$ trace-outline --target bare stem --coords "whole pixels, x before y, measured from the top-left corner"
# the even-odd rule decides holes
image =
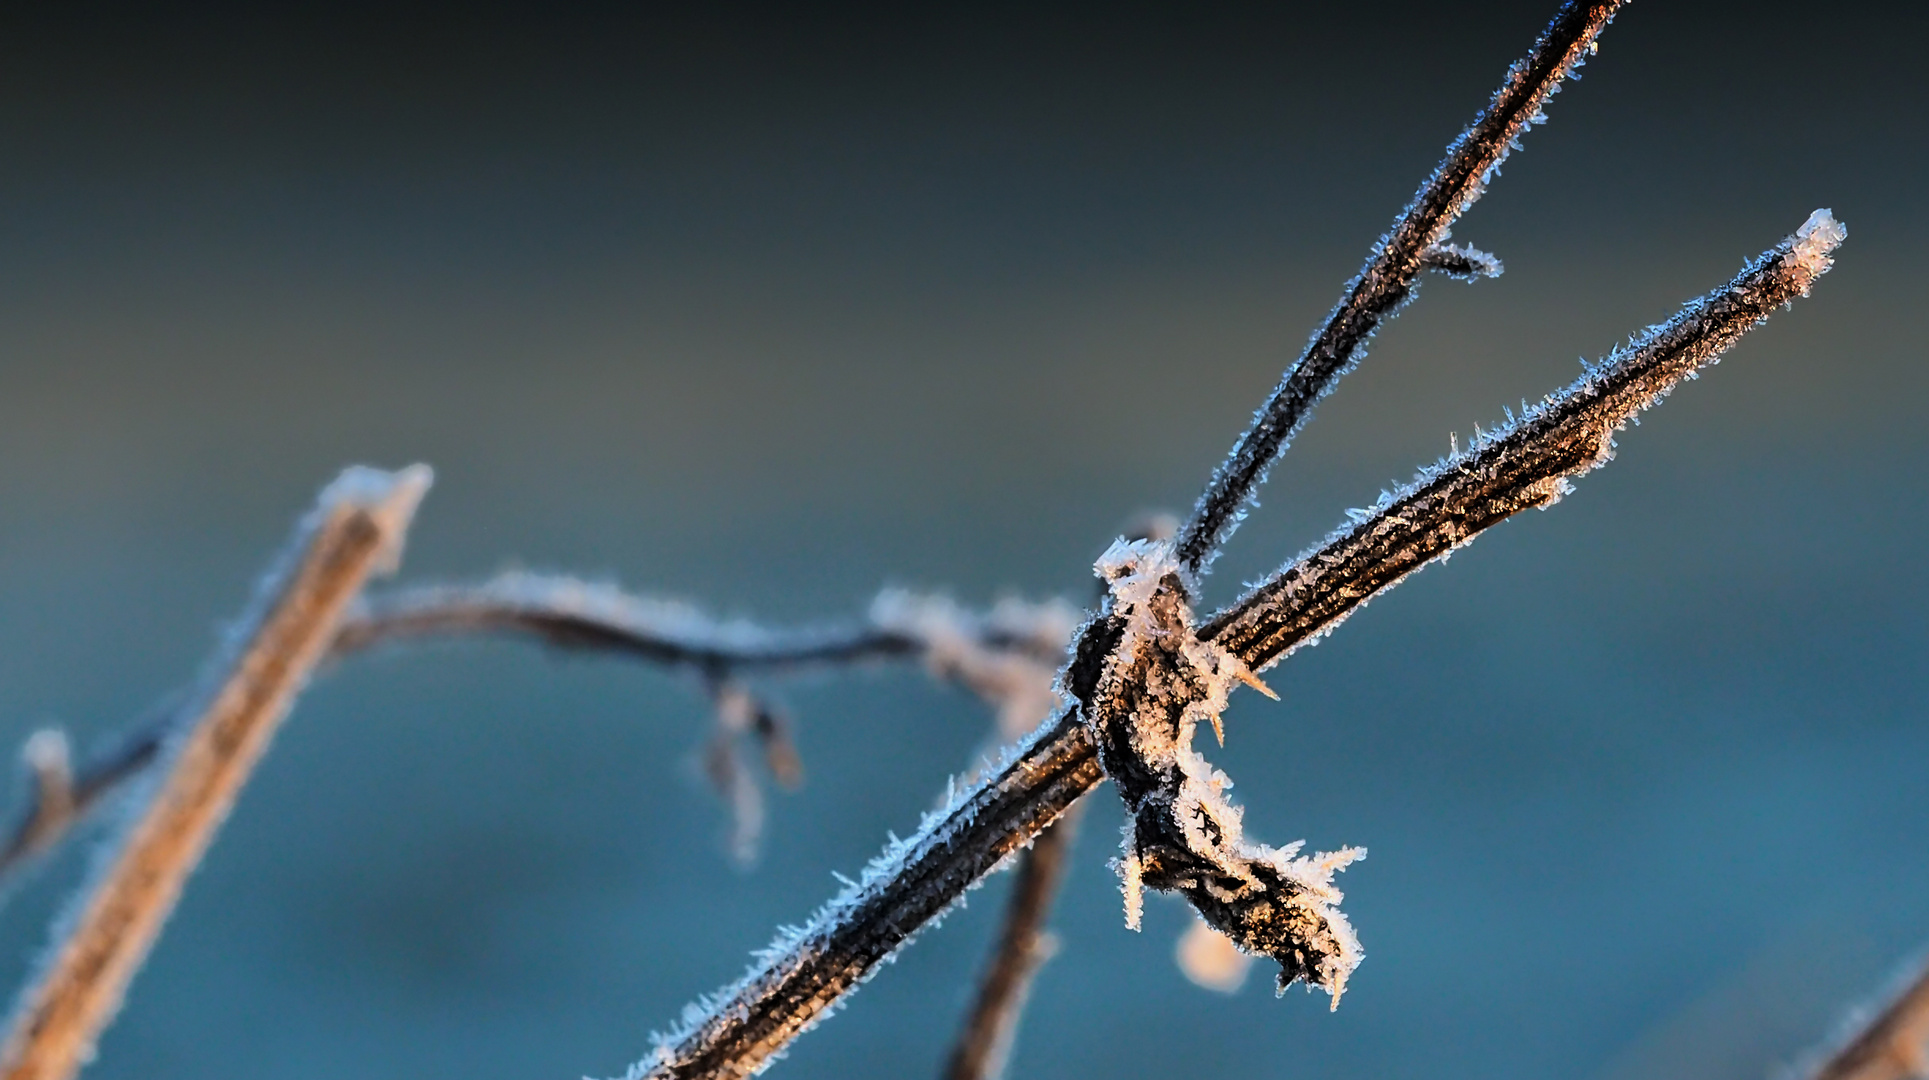
[[[1406,488],[1382,496],[1375,508],[1329,537],[1317,550],[1292,563],[1207,622],[1199,636],[1233,652],[1257,671],[1332,628],[1371,597],[1420,567],[1471,541],[1479,532],[1524,509],[1551,505],[1569,490],[1568,480],[1604,464],[1612,456],[1612,433],[1710,363],[1777,309],[1804,295],[1831,263],[1830,255],[1847,233],[1825,210],[1817,210],[1799,231],[1752,263],[1728,285],[1686,305],[1675,317],[1610,355],[1560,394],[1549,396],[1493,432],[1477,434],[1473,445],[1428,469]]]
[[[1929,1077],[1929,961],[1925,964],[1894,998],[1808,1073],[1811,1080],[1906,1080]]]
[[[195,722],[161,746],[161,774],[92,882],[43,971],[23,995],[0,1058],[0,1069],[9,1080],[65,1080],[78,1072],[177,901],[184,884],[313,668],[325,655],[343,613],[372,571],[393,569],[414,509],[429,483],[429,471],[419,466],[395,474],[353,469],[324,491],[314,512],[303,521],[282,564],[268,579],[185,713]]]
[[[1080,817],[1077,804],[1039,834],[1021,857],[998,938],[977,994],[943,1072],[944,1080],[994,1080],[1003,1075],[1033,980],[1056,947],[1045,926],[1075,838]]]
[[[562,576],[514,573],[477,585],[419,587],[371,598],[344,621],[333,651],[343,655],[395,640],[456,635],[524,634],[563,648],[624,654],[667,665],[719,672],[790,668],[910,656],[920,652],[920,643],[910,636],[871,624],[781,631],[746,623],[713,620],[684,605],[634,596],[619,589]]]
[[[700,673],[717,706],[718,731],[711,750],[712,777],[737,816],[732,848],[742,857],[750,848],[760,795],[736,754],[743,735],[758,742],[771,774],[787,788],[801,779],[801,766],[781,710],[753,697],[733,677],[740,673],[776,673],[890,660],[922,660],[937,679],[962,684],[996,708],[1007,739],[1033,728],[1051,710],[1051,681],[1077,617],[1068,604],[1006,600],[985,613],[972,612],[943,599],[890,591],[880,595],[866,620],[817,628],[771,629],[740,620],[716,620],[682,604],[648,598],[568,576],[513,573],[479,584],[416,587],[358,599],[342,618],[328,657],[336,659],[388,644],[444,637],[499,634],[525,637],[573,651],[605,652]],[[167,737],[182,723],[179,702],[163,706],[134,723],[115,745],[74,768],[67,797],[49,801],[45,773],[35,764],[32,799],[0,854],[0,887],[154,762]]]
[[[1445,239],[1454,221],[1478,198],[1527,127],[1545,120],[1544,104],[1594,45],[1622,2],[1565,3],[1524,58],[1514,64],[1484,112],[1450,146],[1445,157],[1388,233],[1379,239],[1361,271],[1225,460],[1217,469],[1179,536],[1176,554],[1187,575],[1202,574],[1243,515],[1245,505],[1274,462],[1308,420],[1315,405],[1363,355],[1368,340],[1411,296],[1420,274],[1441,258],[1433,249]]]
[[[1514,425],[1434,470],[1361,522],[1345,529],[1199,630],[1199,637],[1255,668],[1335,626],[1368,599],[1412,571],[1521,510],[1549,504],[1564,487],[1565,478],[1602,463],[1611,430],[1728,348],[1778,306],[1806,293],[1844,234],[1832,218],[1818,211],[1796,236],[1771,250],[1727,287],[1697,301],[1630,350],[1615,353],[1562,395],[1548,400]],[[880,963],[1103,778],[1094,734],[1078,711],[1068,711],[1021,743],[1010,760],[926,819],[910,839],[892,844],[850,888],[827,904],[803,927],[780,935],[739,982],[697,1002],[682,1026],[658,1038],[655,1050],[629,1071],[630,1080],[749,1076],[816,1022]],[[1116,641],[1100,618],[1081,639],[1062,683],[1081,702],[1091,700],[1112,663]]]

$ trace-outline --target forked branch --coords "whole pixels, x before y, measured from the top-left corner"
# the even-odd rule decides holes
[[[739,753],[739,742],[755,740],[772,775],[788,786],[802,775],[782,710],[748,692],[738,678],[886,661],[920,660],[939,680],[962,684],[994,707],[1006,740],[1035,725],[1051,710],[1053,675],[1078,617],[1063,601],[1002,600],[987,612],[973,612],[942,598],[891,590],[879,594],[865,620],[819,627],[772,629],[742,620],[718,620],[684,604],[650,598],[568,576],[516,572],[478,584],[415,587],[359,599],[344,615],[328,656],[334,660],[384,645],[480,634],[529,638],[564,650],[613,654],[698,673],[715,706],[716,730],[706,753],[706,768],[735,815],[731,847],[740,858],[754,850],[762,796]],[[32,782],[28,805],[0,855],[0,888],[30,860],[63,838],[74,825],[149,767],[184,713],[177,701],[136,720],[112,747],[74,766],[67,761],[65,738],[55,729],[35,733],[23,751]]]
[[[418,466],[396,474],[352,469],[326,489],[230,639],[185,710],[194,722],[161,745],[159,774],[87,888],[46,966],[22,997],[0,1056],[0,1070],[8,1080],[66,1080],[79,1070],[176,902],[186,881],[311,672],[327,653],[342,615],[371,573],[394,569],[412,513],[431,481],[428,469]]]
[[[1395,493],[1383,493],[1371,512],[1361,512],[1314,551],[1267,579],[1205,625],[1201,635],[1260,670],[1337,625],[1348,614],[1410,572],[1470,541],[1479,532],[1523,509],[1549,506],[1569,490],[1568,480],[1606,463],[1612,455],[1612,433],[1707,365],[1778,308],[1804,295],[1831,264],[1831,255],[1847,232],[1826,210],[1816,210],[1795,234],[1754,261],[1726,286],[1686,305],[1673,319],[1646,332],[1593,367],[1560,394],[1547,397],[1492,432],[1478,433],[1470,446],[1424,470],[1414,482]]]
[[[1528,126],[1546,121],[1544,106],[1566,77],[1595,48],[1598,37],[1622,3],[1565,3],[1526,56],[1515,64],[1485,110],[1448,149],[1447,154],[1388,233],[1379,240],[1359,274],[1212,478],[1179,536],[1175,553],[1186,577],[1201,575],[1242,517],[1247,502],[1272,465],[1311,416],[1314,406],[1361,357],[1372,334],[1410,298],[1421,272],[1434,267],[1465,276],[1487,276],[1499,269],[1496,259],[1470,250],[1440,248],[1455,221],[1481,194]]]
[[[1378,592],[1522,509],[1547,505],[1566,489],[1566,480],[1604,462],[1612,430],[1692,375],[1782,305],[1806,294],[1846,232],[1825,212],[1817,212],[1798,233],[1765,254],[1728,286],[1694,302],[1631,348],[1616,351],[1578,382],[1479,446],[1436,467],[1225,612],[1205,621],[1198,640],[1227,659],[1255,669],[1332,628]],[[801,927],[772,942],[741,981],[690,1007],[680,1028],[659,1038],[655,1051],[630,1071],[631,1078],[741,1077],[754,1073],[922,928],[1104,777],[1092,731],[1078,711],[1068,711],[1027,739],[1001,767],[929,816],[909,840],[895,842],[850,886]],[[1091,700],[1114,661],[1116,638],[1088,632],[1063,680],[1080,702]]]

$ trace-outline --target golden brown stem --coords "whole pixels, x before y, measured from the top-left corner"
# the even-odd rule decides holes
[[[269,575],[249,616],[242,621],[186,714],[196,719],[163,745],[150,792],[97,873],[45,968],[23,996],[0,1057],[0,1073],[8,1080],[69,1080],[91,1056],[95,1039],[115,1012],[195,866],[315,665],[326,655],[342,615],[372,572],[394,568],[411,515],[431,480],[428,469],[418,466],[393,474],[364,469],[350,470],[322,493],[315,511],[302,523],[282,565]]]

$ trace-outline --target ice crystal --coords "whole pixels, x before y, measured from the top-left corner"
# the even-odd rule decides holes
[[[1105,669],[1080,702],[1099,749],[1100,759],[1131,812],[1117,865],[1125,895],[1127,924],[1137,926],[1141,887],[1181,892],[1205,920],[1247,952],[1269,955],[1280,963],[1280,989],[1300,980],[1328,991],[1335,1007],[1363,951],[1338,905],[1342,895],[1332,886],[1332,874],[1365,855],[1363,848],[1299,857],[1300,843],[1278,849],[1244,839],[1241,809],[1226,797],[1233,783],[1191,746],[1201,721],[1222,732],[1220,717],[1235,684],[1257,682],[1239,656],[1196,635],[1181,585],[1182,567],[1171,542],[1118,540],[1095,568],[1109,590],[1103,630],[1111,642]]]

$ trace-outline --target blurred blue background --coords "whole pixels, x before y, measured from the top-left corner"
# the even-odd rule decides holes
[[[436,466],[403,579],[473,578],[509,566],[575,570],[776,622],[858,614],[880,585],[1088,597],[1090,560],[1141,509],[1183,508],[1383,228],[1546,19],[1551,2],[1472,5],[791,8],[472,8],[23,5],[0,11],[0,742],[59,721],[88,746],[190,676],[313,491],[348,462]],[[1209,584],[1218,601],[1511,403],[1541,395],[1829,205],[1852,233],[1832,276],[1620,440],[1620,459],[1551,512],[1530,514],[1415,578],[1269,677],[1285,701],[1240,700],[1222,753],[1256,838],[1372,849],[1341,881],[1369,955],[1337,1015],[1318,997],[1200,991],[1170,961],[1185,910],[1162,902],[1129,934],[1110,872],[1117,799],[1098,791],[1054,922],[1064,948],[1042,975],[1013,1060],[1013,1076],[1761,1078],[1817,1041],[1929,938],[1929,714],[1923,490],[1925,159],[1920,7],[1635,4],[1456,235],[1507,260],[1497,282],[1430,282],[1296,446]],[[808,786],[775,802],[762,863],[741,873],[723,855],[723,816],[693,764],[709,715],[689,682],[620,661],[560,658],[514,643],[462,643],[353,660],[306,696],[200,870],[90,1077],[569,1077],[618,1073],[689,998],[731,979],[778,923],[799,920],[923,809],[984,737],[985,710],[909,669],[820,676],[767,687],[798,714]],[[772,1073],[789,1078],[934,1075],[969,993],[1007,886],[997,879],[881,974]],[[0,915],[0,982],[19,980],[84,862],[77,848],[50,861]]]

